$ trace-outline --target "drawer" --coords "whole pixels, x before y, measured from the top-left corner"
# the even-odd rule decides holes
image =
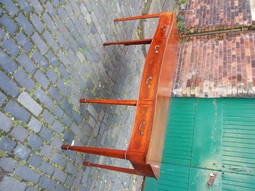
[[[155,34],[154,38],[166,38],[170,29],[170,25],[165,24],[163,25],[157,29],[156,33]]]
[[[148,54],[146,58],[145,65],[143,71],[141,83],[140,88],[139,99],[148,99],[150,100],[156,97],[158,83],[160,72],[162,59],[164,51],[164,39],[157,39],[152,42]]]
[[[154,39],[155,38],[166,38],[168,34],[172,24],[172,18],[170,17],[162,17],[159,21],[158,27],[156,32],[155,33]]]
[[[148,146],[150,139],[152,126],[153,122],[153,118],[154,114],[153,113],[154,109],[154,105],[146,106],[142,105],[138,105],[140,106],[137,106],[136,116],[133,129],[132,135],[129,146],[129,150],[137,151],[141,152],[145,151]]]

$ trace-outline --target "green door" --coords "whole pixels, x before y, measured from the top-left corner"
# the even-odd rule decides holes
[[[200,191],[213,190],[217,191],[224,190],[255,190],[255,99],[208,99],[186,98],[173,98],[172,100],[165,142],[162,165],[160,176],[158,181],[147,178],[144,190],[173,191],[183,190]],[[210,179],[211,172],[216,174],[213,184],[210,187],[207,183]]]

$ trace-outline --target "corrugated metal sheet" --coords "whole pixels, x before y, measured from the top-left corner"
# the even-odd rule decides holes
[[[206,99],[184,98],[174,98],[172,100],[163,156],[163,162],[159,179],[155,184],[158,191],[182,190],[199,191],[213,190],[218,191],[241,191],[246,190],[248,191],[255,190],[255,99]],[[212,187],[208,187],[207,183],[210,172],[216,172],[217,176]],[[146,187],[145,191],[153,191],[145,186]]]
[[[175,165],[167,164],[163,164],[162,166],[161,175],[160,173],[161,178],[159,180],[158,186],[158,190],[163,191],[180,191],[187,190],[189,186],[189,178],[190,168],[185,166]]]
[[[223,170],[235,173],[240,173],[244,174],[255,175],[255,99],[225,99],[223,106],[223,139],[222,154]],[[255,183],[255,176],[254,181]]]
[[[193,140],[193,135],[195,118],[196,110],[196,99],[172,99],[171,110],[169,114],[168,121],[168,126],[166,134],[162,163],[167,163],[179,165],[187,165],[187,166],[191,164],[191,159]]]
[[[255,189],[255,177],[250,175],[239,174],[235,173],[227,173],[225,172],[222,177],[222,191],[254,191]]]

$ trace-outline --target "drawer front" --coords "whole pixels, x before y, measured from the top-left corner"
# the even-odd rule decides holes
[[[168,34],[168,32],[170,29],[170,25],[165,24],[163,25],[159,28],[157,30],[155,34],[154,38],[166,38]]]
[[[147,100],[147,99],[151,100],[151,99],[155,98],[157,90],[158,83],[161,65],[162,55],[163,57],[164,45],[164,41],[161,39],[154,39],[154,40],[151,45],[147,56],[144,68],[141,82],[140,89],[139,99],[143,100],[143,99]]]
[[[139,105],[137,108],[135,121],[133,129],[133,131],[129,146],[129,150],[135,151],[144,152],[148,146],[151,134],[151,130],[153,121],[153,109],[154,109],[153,105],[149,106]]]
[[[170,29],[172,23],[170,22],[172,22],[172,18],[167,17],[163,17],[159,20],[159,24],[156,32],[154,38],[166,38]]]

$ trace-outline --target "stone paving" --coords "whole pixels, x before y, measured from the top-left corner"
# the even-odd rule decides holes
[[[33,0],[0,0],[0,41],[1,45],[0,54],[0,129],[1,133],[0,142],[0,191],[13,190],[25,191],[46,190],[141,190],[142,177],[82,166],[84,160],[95,163],[115,165],[130,166],[127,161],[117,160],[61,150],[61,145],[65,143],[70,144],[74,141],[75,145],[83,145],[125,149],[129,141],[135,109],[131,107],[84,104],[79,103],[79,98],[136,99],[138,94],[137,86],[140,82],[140,77],[143,64],[145,58],[141,46],[129,46],[102,47],[103,42],[138,38],[137,28],[140,21],[113,24],[113,18],[140,14],[148,1],[138,0]]]

